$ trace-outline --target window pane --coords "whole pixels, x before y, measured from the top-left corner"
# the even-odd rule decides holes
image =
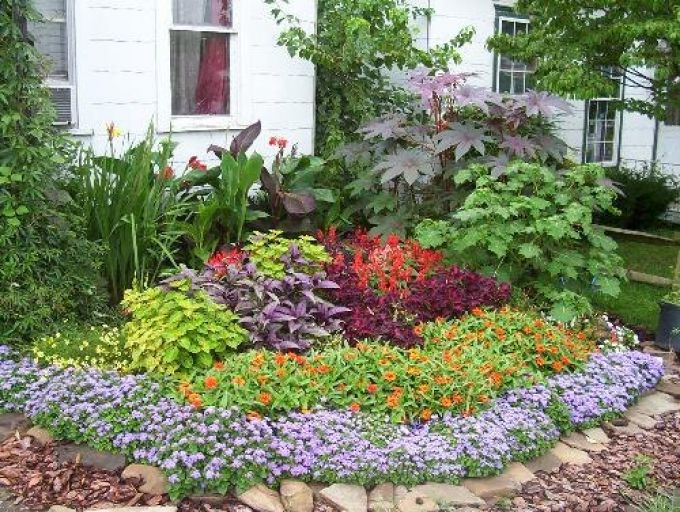
[[[515,31],[515,35],[523,35],[527,33],[528,24],[519,22],[517,22],[515,26],[516,27]]]
[[[514,30],[514,25],[515,25],[513,21],[503,20],[501,23],[501,32],[508,35],[513,36],[515,35]]]
[[[502,71],[499,74],[499,93],[510,93],[512,84],[511,79],[511,73]]]
[[[232,0],[173,0],[173,15],[174,23],[185,25],[213,26],[232,27]]]
[[[525,91],[525,84],[524,80],[525,76],[524,73],[513,73],[513,94],[523,94]]]
[[[204,32],[171,31],[171,69],[172,115],[224,115],[229,113],[230,93],[229,58],[229,35]]]
[[[612,143],[606,143],[601,146],[603,146],[603,150],[602,154],[603,158],[602,161],[609,162],[610,162],[614,160],[614,144]]]
[[[31,23],[30,27],[30,31],[34,39],[36,49],[48,60],[48,76],[58,78],[68,79],[68,65],[67,34],[65,22],[44,22],[42,23]]]
[[[513,65],[513,61],[509,57],[502,55],[501,54],[500,63],[500,68],[501,70],[505,70],[507,71],[512,70]]]

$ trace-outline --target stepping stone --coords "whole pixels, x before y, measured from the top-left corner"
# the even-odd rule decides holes
[[[303,482],[291,479],[287,479],[282,481],[279,489],[281,501],[284,507],[287,512],[312,512],[314,507],[314,494],[311,488]]]
[[[676,401],[672,396],[664,393],[657,392],[639,399],[641,400],[628,410],[651,416],[659,415],[680,410],[680,402]]]
[[[262,484],[257,484],[241,494],[237,495],[238,500],[258,512],[285,512],[278,493]]]
[[[632,435],[643,434],[646,432],[639,425],[631,421],[631,422],[626,425],[619,426],[611,424],[612,423],[607,423],[608,427],[616,432],[621,433],[627,435]]]
[[[562,464],[562,460],[548,450],[544,455],[523,464],[533,473],[541,471],[548,473],[558,470]]]
[[[368,512],[391,512],[395,510],[395,486],[391,483],[385,483],[377,486],[372,490],[370,492],[368,496]]]
[[[83,465],[116,472],[122,470],[126,465],[126,460],[123,455],[115,454],[96,450],[83,445],[69,444],[64,445],[60,445],[55,448],[55,452],[59,463],[77,462]]]
[[[473,505],[479,506],[485,503],[482,499],[472,493],[465,486],[437,483],[427,483],[429,484],[419,485],[411,489],[411,492],[430,498],[440,505],[464,506]]]
[[[346,484],[334,484],[322,490],[319,494],[322,498],[338,508],[342,512],[366,512],[368,505],[368,498],[365,488],[362,486]]]
[[[549,452],[559,459],[564,464],[582,465],[591,463],[592,461],[587,452],[569,446],[559,441]]]
[[[520,490],[521,484],[514,479],[502,473],[501,475],[493,477],[464,479],[463,484],[466,488],[479,497],[485,500],[496,498],[512,496]]]
[[[414,492],[407,492],[399,501],[397,504],[397,510],[400,512],[439,512],[440,508],[438,504],[431,498],[426,496],[422,496]]]
[[[50,443],[54,442],[54,439],[49,431],[40,427],[36,427],[34,426],[27,431],[25,435],[32,437],[40,447]]]
[[[665,393],[672,396],[677,399],[680,399],[680,382],[667,380],[662,380],[659,384],[656,389],[660,392]]]
[[[14,435],[18,431],[22,433],[29,429],[31,424],[29,419],[22,414],[16,413],[5,413],[0,415],[0,443]]]
[[[654,428],[656,424],[656,420],[649,416],[641,413],[632,409],[625,412],[624,415],[631,423],[644,429],[650,429]]]
[[[599,452],[605,450],[606,448],[603,444],[598,442],[589,440],[584,434],[577,432],[572,432],[572,433],[562,438],[561,441],[571,447],[588,452]]]
[[[158,468],[153,466],[141,464],[131,464],[124,469],[121,475],[123,479],[134,478],[139,478],[143,484],[139,487],[139,491],[146,494],[157,495],[166,494],[169,490],[169,483],[165,474]]]
[[[585,437],[592,442],[604,444],[609,444],[611,440],[607,435],[601,428],[597,427],[598,428],[592,428],[583,430],[582,432]]]
[[[121,507],[99,508],[95,508],[85,509],[86,512],[144,512],[177,512],[177,506],[144,506],[142,507]]]

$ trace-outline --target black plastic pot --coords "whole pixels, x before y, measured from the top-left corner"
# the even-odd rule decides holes
[[[667,349],[671,349],[676,352],[680,352],[680,305],[675,304],[662,301],[659,304],[661,309],[656,333],[655,344],[660,347]]]

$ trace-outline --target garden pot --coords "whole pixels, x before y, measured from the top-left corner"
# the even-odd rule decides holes
[[[661,309],[656,333],[655,344],[660,347],[667,349],[671,349],[676,352],[680,352],[680,305],[661,301],[659,304]]]

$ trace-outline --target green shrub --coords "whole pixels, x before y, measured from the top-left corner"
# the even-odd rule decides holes
[[[474,166],[457,174],[456,181],[460,183],[474,182],[475,188],[460,210],[452,216],[456,222],[448,233],[450,249],[469,265],[508,280],[519,287],[530,289],[539,303],[549,305],[553,316],[560,320],[568,320],[591,309],[585,294],[594,289],[606,295],[616,296],[619,292],[619,282],[625,275],[621,259],[616,253],[616,243],[593,225],[593,214],[597,209],[613,210],[614,191],[600,185],[604,171],[597,165],[578,166],[560,175],[542,165],[517,162],[510,165],[504,179],[495,179],[483,166]],[[440,237],[442,232],[441,225],[430,225]],[[433,243],[438,241],[433,235]]]
[[[639,170],[629,169],[621,167],[607,170],[607,177],[616,183],[623,193],[616,198],[615,206],[620,213],[616,215],[608,212],[601,212],[597,217],[598,222],[610,226],[639,230],[650,227],[655,224],[673,202],[677,201],[680,195],[680,188],[677,178],[663,173],[654,167],[649,167]]]
[[[265,233],[255,232],[250,238],[244,249],[249,253],[249,258],[257,267],[258,271],[268,277],[281,278],[285,276],[284,265],[281,258],[289,252],[292,244],[296,245],[301,255],[309,264],[302,267],[298,270],[309,274],[322,269],[322,263],[330,262],[330,257],[323,246],[316,241],[313,237],[306,235],[293,239],[284,238],[281,231],[272,230]]]
[[[110,326],[105,324],[96,326],[87,326],[66,320],[55,333],[36,339],[30,350],[31,355],[42,364],[51,365],[81,367],[94,367],[104,369],[114,369],[118,371],[126,371],[130,364],[129,355],[125,348],[125,343],[122,329],[118,326]]]
[[[53,126],[54,111],[43,81],[44,64],[36,49],[23,38],[20,18],[37,18],[28,0],[17,0],[0,6],[0,176],[0,339],[16,343],[33,338],[51,330],[64,318],[91,318],[105,303],[99,284],[101,250],[99,244],[87,241],[79,211],[57,179],[61,166],[71,158],[65,140]]]
[[[125,325],[126,346],[130,353],[131,369],[166,374],[183,373],[196,368],[210,368],[215,360],[221,360],[248,339],[248,332],[240,326],[238,316],[224,307],[215,303],[203,292],[189,294],[189,282],[174,282],[168,291],[156,286],[143,291],[127,290],[123,303],[132,319]]]

